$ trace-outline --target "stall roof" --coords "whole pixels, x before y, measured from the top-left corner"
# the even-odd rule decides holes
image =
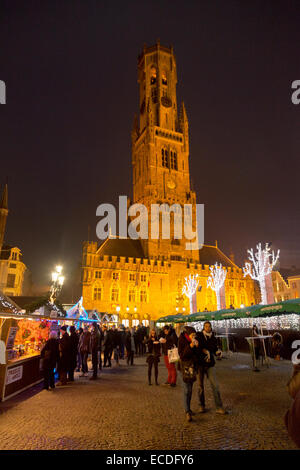
[[[300,298],[294,299],[266,305],[255,305],[248,307],[237,309],[226,309],[210,312],[199,312],[188,315],[171,315],[158,319],[155,323],[183,323],[199,321],[216,320],[214,321],[229,319],[235,319],[253,317],[266,317],[284,314],[300,314]]]
[[[19,305],[18,305],[10,298],[1,292],[0,293],[0,313],[9,314],[19,314],[21,313],[21,309]]]
[[[76,323],[79,322],[88,323],[92,323],[99,322],[98,320],[92,319],[75,318],[59,317],[53,317],[40,315],[36,315],[32,314],[33,315],[24,314],[12,313],[8,312],[6,313],[2,312],[1,314],[0,312],[0,318],[13,318],[17,320],[29,319],[30,320],[35,320],[42,321],[40,320],[57,321],[63,321]]]

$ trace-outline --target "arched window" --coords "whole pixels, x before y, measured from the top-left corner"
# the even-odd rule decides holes
[[[163,85],[167,85],[167,75],[165,71],[163,71],[162,74],[162,83]]]
[[[162,149],[162,166],[167,168],[169,167],[168,162],[168,151],[166,149]]]
[[[94,301],[101,301],[102,299],[102,288],[100,287],[95,287],[94,290],[94,295],[93,297]]]
[[[128,295],[128,301],[131,302],[135,302],[135,289],[131,288],[130,290],[129,288]]]
[[[155,67],[151,67],[150,74],[150,84],[153,85],[156,83],[157,79],[157,71]]]
[[[177,156],[176,152],[171,151],[170,156],[171,157],[170,160],[170,165],[171,169],[173,169],[177,170],[178,166],[177,165]]]
[[[147,300],[147,294],[145,290],[143,288],[140,292],[140,302],[146,302]]]
[[[111,301],[118,302],[119,300],[119,289],[117,288],[113,288],[111,292]]]

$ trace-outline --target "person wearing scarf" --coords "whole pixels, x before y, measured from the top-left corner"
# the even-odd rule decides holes
[[[192,421],[192,415],[194,414],[191,410],[190,406],[192,395],[193,384],[196,379],[197,357],[198,356],[197,351],[199,347],[198,342],[196,339],[196,330],[192,327],[186,326],[180,336],[178,342],[178,352],[180,359],[180,368],[182,375],[183,382],[184,402],[184,407],[186,415],[186,418],[188,422]]]
[[[205,412],[205,403],[204,382],[205,376],[208,377],[214,397],[216,408],[216,413],[224,415],[226,412],[223,407],[218,384],[215,372],[215,356],[221,357],[222,353],[218,348],[217,339],[212,331],[211,324],[208,320],[204,324],[202,332],[198,333],[196,337],[199,343],[199,348],[198,365],[199,365],[197,374],[199,387],[198,391],[199,403],[199,412],[201,413]]]

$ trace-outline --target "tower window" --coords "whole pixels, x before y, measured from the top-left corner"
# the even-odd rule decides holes
[[[162,74],[162,83],[163,85],[167,85],[167,75],[165,71],[163,71]]]
[[[177,156],[176,152],[171,151],[171,157],[170,161],[171,165],[171,169],[175,169],[176,170],[178,169],[177,162]]]
[[[168,151],[164,149],[162,149],[162,166],[167,168],[169,167],[168,162]]]
[[[157,88],[155,87],[156,88],[152,88],[151,91],[152,102],[155,103],[157,103]]]
[[[156,67],[152,67],[150,73],[150,81],[151,85],[154,85],[156,83],[157,77],[157,72],[155,68]]]

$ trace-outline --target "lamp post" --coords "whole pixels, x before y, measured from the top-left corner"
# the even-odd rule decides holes
[[[52,274],[52,282],[50,290],[50,301],[53,305],[57,298],[62,288],[64,281],[64,277],[62,274],[62,266],[56,266],[55,270]]]

